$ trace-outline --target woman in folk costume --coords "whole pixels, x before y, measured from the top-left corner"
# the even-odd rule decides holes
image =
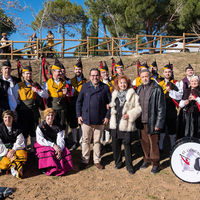
[[[21,130],[19,129],[18,129],[17,125],[14,121],[15,115],[13,111],[9,110],[3,112],[2,117],[3,117],[3,121],[0,125],[0,169],[3,170],[11,170],[11,174],[16,177],[18,178],[22,178],[23,174],[23,166],[27,160],[27,152],[24,150],[25,146],[24,137]]]
[[[35,145],[36,151],[36,155],[38,156],[39,162],[39,169],[45,169],[47,175],[51,175],[60,176],[73,169],[72,159],[69,150],[65,147],[64,134],[64,130],[60,131],[62,130],[57,126],[53,124],[55,113],[53,109],[51,108],[47,108],[44,112],[44,116],[45,120],[37,127],[36,132],[36,141]]]
[[[179,121],[179,131],[178,138],[185,137],[193,137],[200,138],[200,91],[199,80],[198,76],[192,76],[190,80],[190,87],[184,90],[184,93],[182,99],[179,104],[181,111]]]
[[[139,103],[139,98],[137,94],[135,92],[131,85],[130,79],[129,79],[124,75],[120,76],[118,76],[115,80],[114,87],[115,89],[112,94],[112,99],[110,105],[111,109],[110,126],[112,138],[112,142],[113,154],[115,162],[115,169],[119,169],[123,167],[122,156],[121,145],[123,144],[125,148],[125,161],[126,167],[129,173],[132,174],[134,173],[133,165],[132,165],[131,142],[131,136],[132,132],[136,130],[135,121],[140,115],[141,113],[141,107]]]

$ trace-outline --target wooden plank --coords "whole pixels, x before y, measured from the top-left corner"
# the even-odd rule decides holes
[[[155,38],[157,39],[153,40],[143,43],[139,44],[139,46],[143,46],[147,44],[151,43],[155,41],[160,40],[160,38]]]
[[[20,49],[18,49],[13,51],[14,53],[17,52],[27,49],[31,48],[32,47],[36,46],[36,44],[31,45]]]
[[[82,46],[88,43],[86,42],[84,43],[82,43],[78,45],[71,47],[67,49],[64,49],[64,51],[67,51],[77,47]]]
[[[109,41],[103,42],[97,45],[91,46],[90,45],[90,49],[94,49],[93,48],[101,46],[110,42],[111,42],[111,40]]]

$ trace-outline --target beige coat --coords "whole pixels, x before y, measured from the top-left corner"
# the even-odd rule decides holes
[[[122,111],[122,115],[124,114],[128,114],[130,118],[125,120],[121,118],[119,124],[119,130],[121,131],[125,131],[130,132],[136,130],[136,126],[135,123],[136,119],[140,116],[142,110],[140,105],[139,102],[139,96],[136,94],[134,89],[133,88],[129,88],[126,95],[126,101],[124,104]],[[115,100],[117,97],[118,91],[116,90],[114,90],[113,94],[112,92],[112,97],[110,105],[111,109],[110,125],[110,129],[116,129],[117,126],[116,121],[116,115],[117,111],[115,109]]]

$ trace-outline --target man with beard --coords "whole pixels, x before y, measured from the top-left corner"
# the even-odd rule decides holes
[[[39,111],[38,106],[36,103],[36,95],[38,95],[42,97],[43,98],[47,98],[48,95],[46,91],[41,89],[41,87],[39,88],[33,83],[32,78],[32,69],[29,62],[29,66],[23,67],[22,72],[23,81],[15,85],[14,91],[14,95],[17,101],[18,105],[16,109],[18,116],[18,121],[21,129],[22,129],[25,139],[25,144],[27,148],[27,139],[30,134],[31,138],[31,150],[33,153],[34,149],[34,145],[36,138],[35,131],[37,126],[39,122],[40,115]]]
[[[101,80],[103,83],[107,84],[109,88],[111,93],[112,93],[112,92],[114,85],[114,81],[112,80],[110,80],[109,76],[109,72],[108,67],[106,62],[104,60],[104,64],[103,66],[103,62],[100,68]],[[105,148],[108,153],[111,149],[111,146],[109,145],[110,135],[109,127],[107,126],[106,125],[104,129],[105,137]],[[103,142],[104,134],[102,134],[101,143],[103,147]]]
[[[159,83],[159,84],[162,88],[165,95],[166,103],[166,111],[165,128],[164,133],[161,133],[160,136],[159,146],[161,151],[163,150],[163,143],[166,133],[168,133],[170,137],[171,147],[171,148],[175,145],[176,135],[177,113],[178,103],[177,101],[181,100],[182,96],[182,91],[181,93],[178,89],[179,87],[179,83],[175,80],[173,78],[173,71],[172,66],[170,63],[163,68],[163,72],[164,80]]]
[[[79,58],[77,63],[74,66],[74,70],[75,76],[71,79],[71,83],[74,89],[75,90],[73,95],[71,99],[70,106],[70,121],[72,133],[73,144],[72,149],[75,150],[79,145],[80,140],[81,142],[81,137],[82,133],[80,128],[78,124],[78,120],[76,116],[76,102],[79,94],[82,88],[82,87],[87,81],[83,74],[83,67],[82,63],[81,58]]]

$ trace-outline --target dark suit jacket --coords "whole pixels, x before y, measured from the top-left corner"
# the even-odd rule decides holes
[[[101,82],[99,82],[99,84],[95,89],[91,82],[89,82],[84,84],[78,97],[76,104],[76,109],[77,117],[82,117],[83,121],[84,124],[91,125],[101,125],[103,122],[103,120],[106,116],[106,118],[110,118],[110,110],[105,106],[110,103],[111,97],[110,91],[108,86],[105,84]]]

